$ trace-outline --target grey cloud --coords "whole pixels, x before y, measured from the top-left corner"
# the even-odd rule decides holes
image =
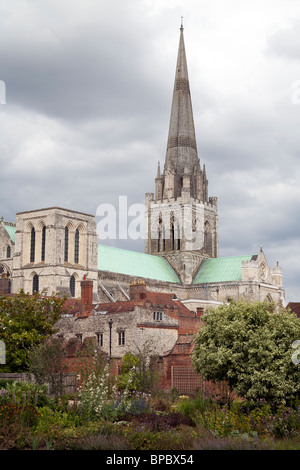
[[[164,163],[181,14],[175,7],[160,11],[161,3],[157,3],[157,14],[151,11],[152,2],[106,0],[23,2],[17,1],[8,2],[0,22],[0,49],[1,77],[7,84],[7,105],[0,107],[0,123],[2,130],[0,141],[0,196],[4,218],[14,221],[16,211],[56,205],[95,214],[98,205],[105,202],[118,206],[118,195],[127,195],[129,204],[144,202],[144,192],[153,192],[158,160]],[[217,91],[211,84],[214,56],[214,34],[220,26],[216,17],[210,34],[211,20],[202,8],[198,10],[193,7],[185,6],[195,28],[193,35],[187,26],[186,43],[187,55],[196,59],[189,66],[199,156],[201,163],[206,165],[210,195],[219,197],[220,237],[220,256],[257,253],[261,242],[271,264],[278,260],[283,267],[289,297],[298,295],[295,287],[299,278],[299,224],[297,216],[300,198],[295,182],[299,181],[299,125],[300,105],[292,104],[291,85],[295,78],[295,61],[285,61],[285,68],[277,58],[296,59],[299,54],[300,21],[296,21],[290,30],[279,30],[265,39],[267,46],[260,56],[260,74],[245,92],[219,77]],[[143,251],[143,241],[114,240],[113,245]],[[216,48],[230,60],[231,50],[222,51],[222,43]],[[256,62],[249,58],[249,69],[255,73]],[[283,194],[275,193],[281,182],[284,188]],[[295,253],[294,261],[287,246],[291,246]],[[197,24],[206,25],[203,32]]]
[[[269,36],[266,44],[265,51],[266,54],[272,56],[276,56],[283,59],[289,60],[293,60],[300,61],[300,18],[296,18],[293,24],[288,26],[282,27],[276,30],[273,34]]]

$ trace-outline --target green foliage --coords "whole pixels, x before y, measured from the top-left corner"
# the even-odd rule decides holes
[[[19,294],[12,296],[0,296],[0,339],[5,342],[6,354],[6,365],[0,365],[0,371],[5,372],[17,372],[26,370],[27,366],[28,350],[35,345],[39,344],[54,332],[54,325],[60,317],[60,315],[65,299],[60,297],[43,297],[38,294],[31,296],[21,291]]]
[[[185,397],[179,399],[175,406],[176,411],[180,413],[184,416],[191,419],[195,420],[195,419],[199,413],[205,414],[206,410],[210,410],[212,406],[212,403],[210,399],[206,399],[199,395],[194,398],[195,399],[191,398]]]
[[[35,406],[24,404],[26,405],[22,405],[11,402],[0,402],[0,426],[2,427],[3,425],[7,426],[15,423],[21,426],[33,427],[37,424],[39,415],[37,410]]]
[[[33,374],[38,384],[48,383],[50,386],[50,393],[57,397],[63,392],[63,378],[64,372],[67,372],[67,367],[64,360],[65,360],[66,354],[62,342],[59,338],[53,338],[40,344],[33,346],[28,352],[28,371]]]
[[[23,405],[44,406],[48,401],[47,395],[48,391],[48,387],[45,385],[40,385],[36,383],[19,382],[15,381],[5,382],[5,387],[3,387],[2,392],[6,400],[11,402]],[[7,392],[4,395],[3,391]]]
[[[118,388],[127,388],[129,379],[131,390],[134,390],[146,393],[153,391],[156,387],[158,382],[158,374],[156,366],[156,357],[155,348],[151,341],[147,341],[143,344],[142,348],[136,347],[136,354],[129,352],[123,356],[122,361],[121,374],[118,379]]]
[[[110,379],[109,364],[107,364],[101,372],[101,370],[95,371],[89,375],[80,388],[79,393],[80,407],[80,411],[85,420],[106,419],[115,420],[119,417],[127,413],[136,414],[140,414],[149,408],[149,396],[143,393],[133,390],[134,373],[129,370],[125,388],[119,389],[117,385],[112,383]]]
[[[283,403],[294,398],[300,393],[299,366],[292,361],[292,343],[300,338],[300,319],[293,314],[284,310],[275,313],[275,306],[267,302],[257,302],[249,303],[242,301],[232,302],[228,305],[223,305],[216,309],[211,309],[204,318],[204,325],[200,329],[195,339],[195,348],[192,358],[195,369],[203,378],[216,382],[226,381],[232,391],[242,397],[256,400],[261,398],[274,403]]]
[[[49,406],[45,406],[39,409],[39,419],[36,427],[35,428],[34,435],[44,439],[56,439],[66,437],[78,437],[78,428],[82,422],[81,417],[77,414],[59,410],[52,410]]]

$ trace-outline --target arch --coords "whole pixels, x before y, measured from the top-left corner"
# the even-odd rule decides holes
[[[270,293],[268,293],[265,299],[267,301],[271,303],[273,302],[273,299]]]
[[[75,228],[72,222],[68,222],[64,230],[64,261],[66,262],[70,261],[70,252],[71,254],[73,250],[74,252],[74,240]]]
[[[39,291],[39,276],[35,273],[34,272],[32,279],[32,294],[38,293]]]
[[[70,276],[69,286],[70,294],[71,297],[80,297],[80,292],[79,290],[80,286],[79,277],[77,273],[75,272],[73,272]]]
[[[67,262],[68,262],[69,256],[69,228],[68,224],[65,228],[64,239],[64,261]]]
[[[86,245],[85,247],[86,236],[85,238],[86,233],[84,225],[81,223],[79,223],[75,231],[74,242],[74,263],[77,264],[87,264],[85,263],[86,251]]]
[[[181,234],[180,225],[178,221],[178,218],[174,216],[173,210],[170,214],[170,249],[173,251],[180,250],[181,246]]]
[[[75,297],[76,291],[76,280],[74,275],[73,274],[70,278],[70,291],[71,297]]]
[[[177,224],[177,228],[176,232],[177,238],[177,249],[180,250],[181,248],[181,232],[180,227],[178,222]]]
[[[45,261],[46,245],[46,227],[43,223],[41,233],[41,261]]]
[[[212,255],[212,233],[210,223],[207,221],[205,221],[204,226],[204,252],[209,255]]]
[[[172,236],[170,236],[171,242],[171,250],[174,251],[175,249],[175,233],[174,222],[175,221],[171,222],[171,231],[170,235]]]
[[[11,272],[9,267],[4,263],[1,262],[0,265],[0,278],[3,275],[7,275],[5,276],[9,277],[11,276]]]
[[[158,221],[158,245],[157,250],[158,252],[165,251],[165,231],[163,222],[162,218],[162,214],[160,213]]]
[[[11,246],[9,245],[7,245],[6,252],[6,258],[11,258]]]
[[[32,227],[30,231],[30,262],[34,263],[35,259],[35,246],[36,234],[35,229],[32,225]]]
[[[0,278],[4,278],[7,279],[7,293],[10,294],[11,292],[11,273],[9,268],[3,263],[1,263],[0,266]]]
[[[79,263],[79,252],[80,244],[79,246],[80,237],[80,233],[78,227],[75,231],[74,246],[74,263]]]

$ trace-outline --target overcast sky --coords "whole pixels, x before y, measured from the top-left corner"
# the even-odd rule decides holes
[[[185,41],[200,163],[206,165],[210,196],[219,197],[219,231],[220,257],[258,253],[261,244],[270,266],[275,266],[278,260],[283,270],[287,301],[300,301],[300,185],[299,155],[300,151],[300,0],[12,0],[0,0],[0,79],[6,88],[6,104],[0,104],[0,183],[1,213],[7,221],[15,221],[16,212],[54,206],[64,207],[96,215],[97,206],[110,202],[118,209],[119,196],[128,196],[128,204],[143,203],[145,192],[153,192],[158,160],[164,165],[181,18],[183,15]],[[143,251],[143,241],[112,240],[112,245]],[[4,102],[3,85],[0,89],[0,102]]]

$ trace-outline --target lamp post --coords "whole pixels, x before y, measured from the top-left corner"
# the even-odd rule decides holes
[[[111,360],[111,347],[112,333],[112,329],[113,321],[111,318],[108,323],[109,323],[110,333],[109,348],[109,357]]]

